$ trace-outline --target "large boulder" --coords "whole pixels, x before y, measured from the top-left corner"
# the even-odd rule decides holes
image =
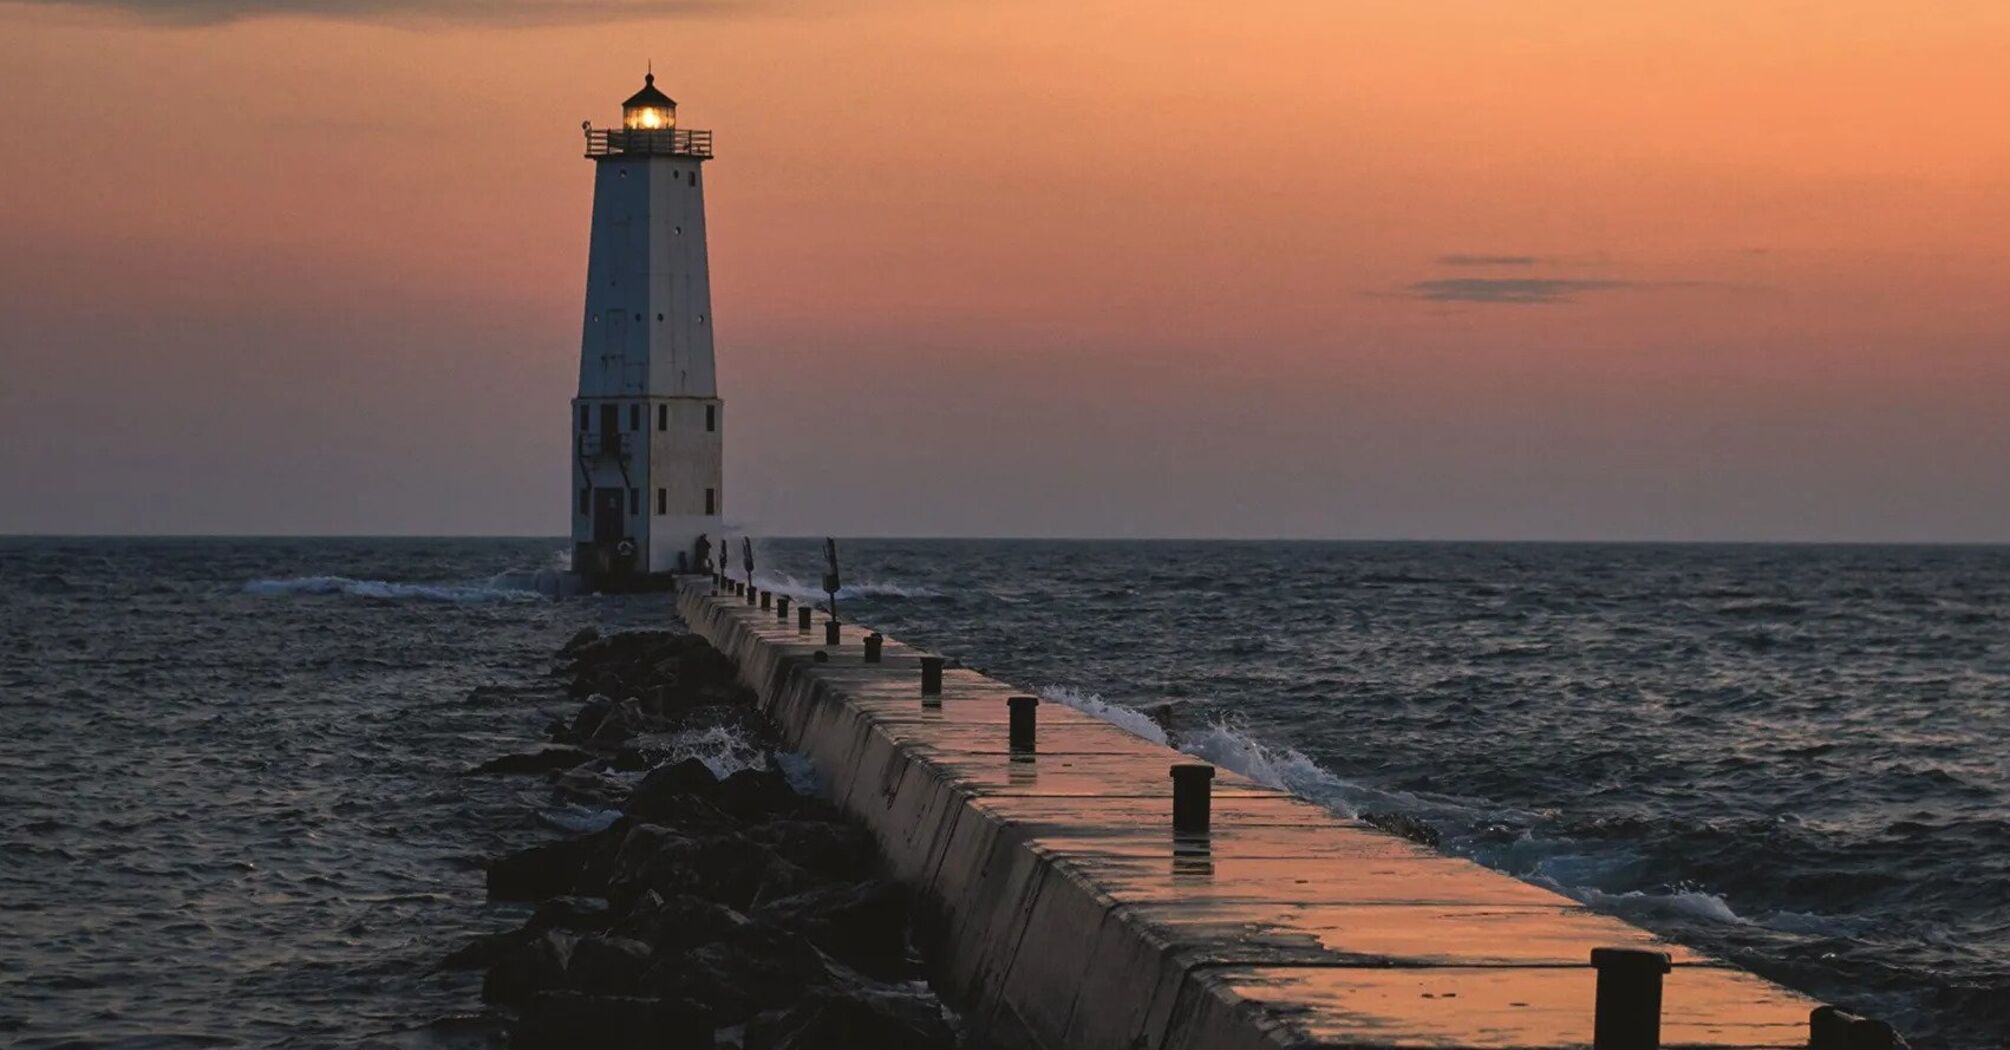
[[[523,1004],[508,1045],[519,1050],[574,1050],[580,1048],[615,1050],[714,1050],[713,1017],[708,1009],[690,1000],[608,995],[563,990],[538,993]]]
[[[647,823],[636,823],[628,828],[608,867],[604,892],[617,911],[626,913],[632,904],[649,889],[653,870],[658,863],[658,855],[690,841],[687,837],[669,828]]]
[[[605,929],[613,920],[614,916],[604,900],[582,896],[560,896],[541,901],[524,927],[530,931],[557,929],[579,932]]]
[[[644,876],[647,886],[664,894],[689,893],[744,911],[759,903],[803,892],[821,881],[805,870],[785,860],[766,847],[737,835],[717,835],[687,840],[658,853]]]
[[[593,755],[576,748],[556,747],[529,753],[510,754],[490,760],[468,770],[469,775],[494,774],[536,774],[571,768],[594,759]]]
[[[654,890],[666,898],[681,894],[696,895],[741,911],[758,902],[788,896],[811,887],[819,880],[766,847],[733,834],[692,837],[658,827],[645,837],[632,832],[614,861],[608,884],[608,897],[618,909],[625,909],[646,890]]]
[[[568,740],[583,741],[589,739],[612,708],[614,703],[611,698],[605,695],[592,695],[576,714],[565,735]]]
[[[632,695],[613,705],[586,741],[591,746],[612,750],[637,734],[649,731],[658,724],[643,709],[641,702]]]
[[[482,998],[488,1002],[512,1005],[523,1002],[538,992],[562,987],[577,935],[561,930],[545,930],[524,938],[494,962],[485,975],[482,988]]]
[[[748,839],[766,846],[785,859],[817,875],[834,880],[855,881],[873,876],[880,867],[878,848],[870,833],[859,826],[835,819],[780,819],[749,827],[744,833]]]
[[[695,757],[653,769],[633,789],[625,806],[626,812],[639,820],[660,823],[673,821],[681,810],[687,809],[692,800],[710,802],[717,791],[719,783],[707,766]]]
[[[924,992],[867,983],[853,983],[840,987],[819,989],[788,1008],[759,1014],[746,1027],[744,1050],[847,1050],[869,1046],[877,1050],[953,1050],[957,1042],[934,997]]]
[[[721,1024],[743,1022],[760,1011],[787,1007],[832,979],[826,960],[802,934],[765,924],[749,923],[728,935],[682,951],[660,951],[652,968],[641,977],[640,994],[682,996],[713,1007]]]
[[[652,946],[632,938],[594,934],[582,937],[573,947],[565,972],[567,987],[592,994],[626,994],[634,990],[643,972],[648,969],[653,953]]]
[[[771,769],[740,769],[718,783],[715,798],[720,809],[744,821],[759,822],[796,813],[804,807],[804,799],[793,791],[779,772]]]
[[[489,899],[530,901],[563,895],[571,891],[586,860],[587,848],[584,840],[575,839],[535,846],[496,858],[487,866],[486,885]]]
[[[871,880],[862,883],[821,887],[761,904],[749,916],[758,921],[805,934],[815,946],[836,959],[876,977],[903,978],[914,973],[908,950],[908,897],[898,885],[888,880]]]
[[[602,831],[511,853],[488,863],[487,887],[490,900],[539,900],[575,893],[601,896],[612,855],[629,830],[630,822],[623,817]]]
[[[642,892],[611,932],[651,944],[658,952],[679,951],[701,944],[735,935],[750,921],[745,915],[721,904],[688,894],[678,894],[667,898],[651,890]]]

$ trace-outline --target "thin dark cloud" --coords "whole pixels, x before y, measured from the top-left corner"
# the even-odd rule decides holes
[[[1440,256],[1435,260],[1439,265],[1453,267],[1526,267],[1553,261],[1542,257],[1526,255],[1471,254],[1455,253]]]
[[[1610,280],[1532,278],[1448,278],[1415,282],[1407,287],[1409,297],[1435,302],[1502,304],[1548,304],[1572,302],[1579,294],[1640,287],[1635,282]]]
[[[719,15],[770,8],[765,0],[24,0],[32,6],[107,11],[166,25],[212,25],[273,16],[303,17],[366,22],[451,22],[534,25],[605,22],[676,15]]]

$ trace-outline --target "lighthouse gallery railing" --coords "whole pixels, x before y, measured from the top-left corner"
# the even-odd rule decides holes
[[[587,127],[585,131],[587,157],[600,157],[622,155],[663,155],[708,158],[712,156],[712,132],[708,130],[680,129],[628,129]]]

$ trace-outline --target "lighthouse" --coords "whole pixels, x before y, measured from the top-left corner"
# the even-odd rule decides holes
[[[578,384],[571,417],[573,460],[571,506],[574,571],[590,589],[639,590],[664,586],[678,573],[703,572],[701,548],[718,545],[725,497],[722,466],[723,406],[716,385],[704,214],[704,162],[713,157],[711,132],[678,126],[675,102],[656,86],[652,71],[641,89],[623,103],[620,128],[584,127],[587,157],[594,162],[594,193]]]

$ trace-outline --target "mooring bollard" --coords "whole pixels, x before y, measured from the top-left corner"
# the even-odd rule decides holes
[[[1007,698],[1009,713],[1009,746],[1012,751],[1029,752],[1036,750],[1036,715],[1039,699],[1034,696],[1012,696]]]
[[[1594,1050],[1658,1050],[1663,980],[1672,967],[1668,953],[1644,949],[1616,948],[1594,948],[1589,960],[1597,972],[1593,1044]]]
[[[864,640],[864,663],[881,663],[884,636],[876,631],[868,634]]]
[[[827,646],[840,644],[840,624],[835,620],[827,620],[825,624],[825,637]]]
[[[775,600],[775,606],[777,613],[778,620],[785,624],[789,617],[790,598],[778,595]]]
[[[829,662],[829,656],[828,652],[822,649],[817,649],[813,655],[813,662],[818,663],[825,663]]]
[[[812,621],[812,609],[807,606],[798,606],[798,629],[800,633],[809,633]]]
[[[750,584],[747,584],[744,591],[747,605],[751,607],[756,605],[758,598],[757,589]]]
[[[1883,1022],[1848,1013],[1832,1006],[1820,1006],[1811,1011],[1809,1050],[1896,1050],[1906,1045],[1891,1026]]]
[[[1173,782],[1173,826],[1176,834],[1204,834],[1209,832],[1211,823],[1211,782],[1216,772],[1212,765],[1201,763],[1181,763],[1172,765],[1170,769]]]
[[[924,656],[920,658],[921,680],[921,694],[925,697],[939,696],[942,688],[942,673],[944,665],[944,658],[940,656]]]
[[[772,593],[765,589],[760,590],[760,608],[764,610],[771,608]]]

